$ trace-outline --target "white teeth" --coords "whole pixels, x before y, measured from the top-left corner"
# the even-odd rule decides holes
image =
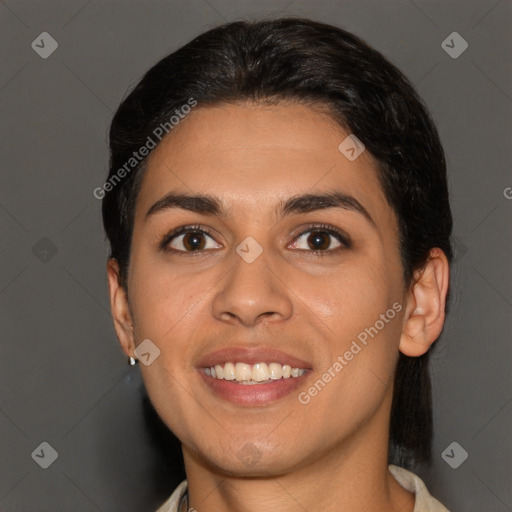
[[[291,377],[298,377],[299,375],[299,371],[301,371],[297,368],[292,368],[291,371]]]
[[[276,380],[282,378],[283,371],[282,370],[282,366],[278,363],[272,363],[269,365],[270,379]]]
[[[244,381],[251,380],[252,374],[251,366],[247,364],[243,363],[237,362],[235,366],[235,377],[237,381]]]
[[[259,363],[252,366],[252,380],[258,382],[260,382],[265,381],[269,379],[269,370],[268,366],[264,363]]]
[[[223,367],[219,364],[218,363],[215,367],[216,378],[220,379],[224,378],[224,371]]]
[[[219,364],[208,368],[204,368],[205,373],[213,378],[230,381],[235,380],[240,383],[247,385],[261,383],[267,383],[284,378],[284,379],[300,377],[306,373],[306,369],[297,368],[293,368],[289,365],[285,365],[275,362],[268,364],[263,362],[252,365],[240,362],[235,363],[228,362],[223,365]]]
[[[223,378],[226,380],[235,380],[235,367],[233,363],[226,363],[223,370],[224,374]]]

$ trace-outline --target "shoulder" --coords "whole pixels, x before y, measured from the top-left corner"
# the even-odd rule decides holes
[[[418,476],[402,467],[393,465],[389,465],[389,470],[393,476],[403,488],[415,494],[416,498],[414,512],[449,512],[440,502],[430,495],[423,481]]]
[[[158,508],[156,512],[179,512],[179,506],[183,498],[187,491],[187,480],[183,480],[176,488],[169,498]]]

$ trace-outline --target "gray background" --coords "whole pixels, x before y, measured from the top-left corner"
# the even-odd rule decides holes
[[[113,330],[109,311],[105,267],[107,252],[100,217],[100,203],[91,193],[106,178],[108,157],[106,137],[111,116],[127,91],[153,63],[201,32],[220,23],[243,17],[300,15],[332,23],[363,37],[405,72],[427,102],[438,125],[448,160],[457,254],[452,277],[453,302],[445,330],[431,364],[435,398],[434,466],[419,471],[430,491],[453,512],[504,512],[512,510],[511,264],[510,255],[512,201],[504,197],[511,186],[511,2],[506,0],[454,1],[319,1],[281,0],[256,2],[219,0],[161,1],[32,1],[10,0],[0,3],[0,36],[2,52],[0,75],[1,148],[0,215],[0,511],[137,511],[154,509],[160,500],[153,487],[155,455],[142,419],[142,389],[138,367],[128,367]],[[440,45],[453,30],[459,32],[470,46],[457,60],[450,57]],[[45,440],[58,452],[58,459],[47,469],[40,468],[30,454]],[[470,454],[461,466],[453,470],[440,455],[455,440]],[[45,30],[60,46],[48,59],[42,59],[30,45]]]

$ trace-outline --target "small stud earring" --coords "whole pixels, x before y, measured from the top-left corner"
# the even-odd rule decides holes
[[[133,366],[137,364],[138,362],[138,360],[130,356],[128,359],[128,364],[131,366]]]

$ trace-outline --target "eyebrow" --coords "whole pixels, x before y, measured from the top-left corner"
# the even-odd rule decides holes
[[[361,214],[376,228],[376,223],[366,209],[356,198],[338,191],[332,191],[326,193],[306,194],[293,196],[279,203],[275,212],[279,218],[293,214],[309,213],[314,211],[332,208],[340,208]],[[157,213],[171,209],[178,208],[205,215],[214,215],[220,217],[226,217],[226,213],[219,198],[208,194],[200,194],[194,195],[182,193],[169,192],[150,207],[145,216],[145,220]]]

